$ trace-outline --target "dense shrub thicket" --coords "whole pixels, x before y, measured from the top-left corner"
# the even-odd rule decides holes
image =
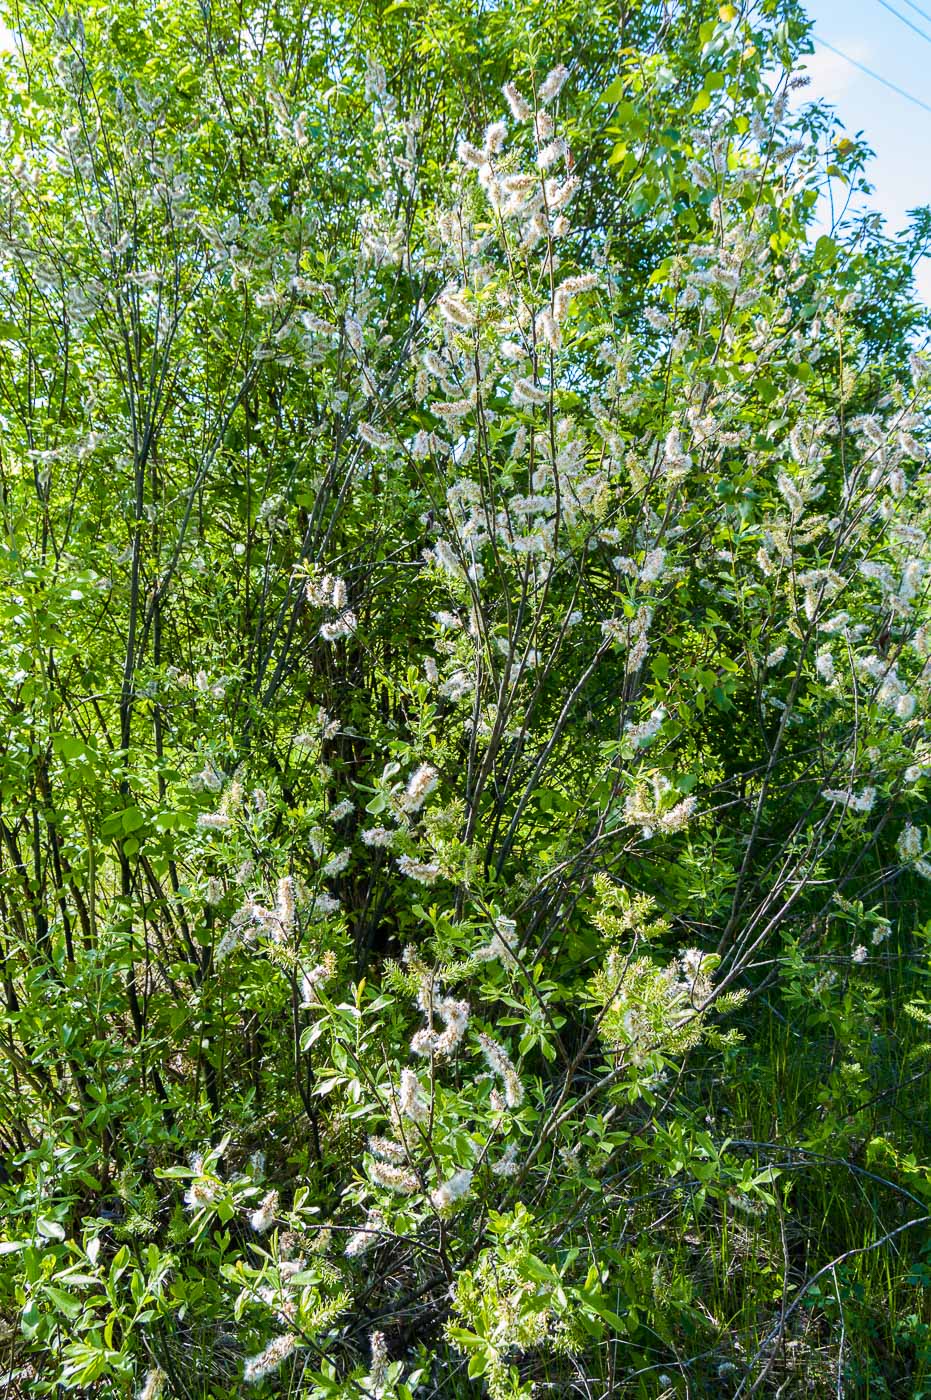
[[[0,1334],[5,1394],[217,1400],[254,1393],[308,1397],[931,1395],[931,1166],[927,1106],[931,890],[927,433],[931,370],[910,278],[929,220],[895,242],[872,217],[841,217],[866,156],[801,89],[809,26],[793,1],[451,6],[445,0],[95,3],[69,13],[29,0],[8,16],[18,48],[3,60],[0,195],[0,942]],[[830,187],[838,214],[831,234],[810,234],[819,190]]]

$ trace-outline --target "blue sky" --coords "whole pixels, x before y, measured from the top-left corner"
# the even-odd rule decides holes
[[[907,209],[931,201],[931,111],[926,111],[893,92],[830,49],[820,45],[806,64],[812,80],[810,93],[828,99],[851,134],[862,132],[876,154],[867,172],[876,190],[869,203],[885,215],[892,231],[904,227]],[[841,53],[879,74],[931,107],[931,0],[814,0],[808,0],[807,9],[815,24],[815,34]],[[931,258],[918,267],[918,286],[924,300],[931,304]],[[8,44],[11,36],[0,25],[0,49]],[[915,30],[902,21],[908,19]]]
[[[812,79],[811,94],[823,96],[833,105],[850,134],[861,132],[876,154],[867,173],[876,190],[869,203],[885,215],[892,231],[905,226],[907,209],[931,202],[931,115],[880,84],[825,47],[819,46],[807,65]],[[877,0],[808,0],[807,11],[815,22],[815,34],[852,59],[899,86],[931,107],[931,0],[886,0],[890,5],[929,37],[923,39]],[[918,285],[925,301],[931,303],[931,260],[925,260],[918,270]]]

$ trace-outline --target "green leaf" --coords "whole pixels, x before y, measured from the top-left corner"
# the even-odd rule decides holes
[[[472,1332],[457,1326],[448,1326],[446,1330],[448,1336],[457,1346],[472,1350],[486,1347],[485,1339]]]
[[[606,1304],[601,1294],[592,1290],[578,1289],[577,1293],[587,1308],[598,1317],[607,1322],[620,1334],[626,1334],[629,1329],[629,1324]]]
[[[837,244],[829,235],[822,235],[817,240],[814,250],[814,261],[821,267],[826,267],[830,265],[836,260],[838,252]]]
[[[54,1285],[46,1284],[43,1291],[55,1305],[57,1311],[70,1318],[76,1317],[83,1311],[84,1305],[82,1301],[64,1290]]]
[[[330,1093],[341,1084],[345,1082],[345,1076],[332,1076],[320,1082],[315,1086],[314,1091],[315,1096],[325,1096]]]

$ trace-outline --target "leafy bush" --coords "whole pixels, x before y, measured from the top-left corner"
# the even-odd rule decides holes
[[[809,26],[792,0],[636,8],[506,5],[462,13],[436,0],[356,7],[128,5],[55,13],[31,2],[11,16],[19,48],[6,59],[0,346],[4,654],[0,759],[3,1214],[0,1295],[8,1394],[197,1398],[263,1393],[321,1397],[901,1394],[928,1390],[927,968],[931,919],[927,421],[931,375],[910,277],[929,219],[894,241],[869,217],[811,234],[819,188],[862,190],[865,152],[799,91]]]

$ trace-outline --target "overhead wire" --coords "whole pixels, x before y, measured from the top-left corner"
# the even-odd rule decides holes
[[[931,104],[927,103],[885,77],[843,52],[827,41],[816,35],[816,43],[843,59],[857,69],[913,104],[931,114]],[[884,4],[884,0],[879,1]]]
[[[900,12],[886,0],[876,0],[882,7],[898,19],[916,34],[927,42],[931,43],[931,36],[912,21]]]
[[[930,13],[914,2],[914,0],[904,0],[905,5],[906,4],[913,10],[923,18],[930,22],[931,22],[931,13]]]

